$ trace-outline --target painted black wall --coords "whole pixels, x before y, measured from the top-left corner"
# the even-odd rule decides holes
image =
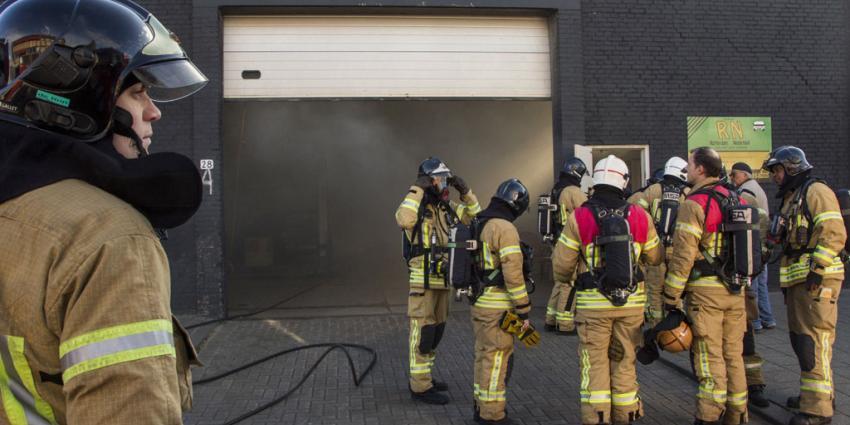
[[[165,117],[157,128],[156,142],[192,156],[220,161],[221,61],[220,23],[221,9],[272,6],[340,6],[352,11],[399,6],[427,13],[437,7],[463,13],[485,8],[534,8],[553,17],[553,125],[556,159],[572,151],[572,144],[649,144],[653,168],[672,155],[686,153],[686,119],[687,115],[772,116],[774,146],[791,143],[805,148],[820,174],[839,186],[850,186],[850,143],[848,89],[850,45],[850,2],[830,0],[672,0],[483,0],[470,2],[405,0],[360,1],[339,0],[142,0],[166,25],[180,36],[190,54],[212,83],[192,100],[163,107]],[[191,223],[173,232],[166,246],[172,261],[174,310],[215,316],[223,313],[222,214],[220,192],[213,192]],[[212,175],[221,188],[221,166]]]

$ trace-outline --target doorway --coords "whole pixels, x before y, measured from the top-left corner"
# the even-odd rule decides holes
[[[641,188],[649,177],[650,170],[649,163],[649,145],[597,145],[593,146],[581,145],[574,145],[574,152],[575,156],[585,162],[591,175],[593,167],[598,161],[610,155],[614,155],[623,160],[628,167],[630,176],[628,188],[633,192]],[[589,176],[585,176],[582,181],[582,189],[585,193],[592,185],[592,178]]]

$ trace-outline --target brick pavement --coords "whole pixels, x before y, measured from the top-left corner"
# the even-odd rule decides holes
[[[193,332],[196,339],[203,339],[201,357],[208,367],[194,371],[197,379],[280,350],[303,344],[335,341],[365,344],[378,350],[378,364],[360,388],[354,387],[342,354],[332,354],[303,387],[288,400],[244,422],[248,424],[349,424],[353,425],[380,424],[443,425],[472,423],[472,334],[467,312],[451,312],[447,333],[439,349],[435,376],[449,384],[452,402],[446,406],[431,406],[412,403],[407,390],[406,369],[407,365],[406,318],[399,314],[327,318],[269,319],[237,321]],[[512,417],[522,424],[579,424],[578,401],[579,384],[576,337],[544,335],[543,343],[535,349],[517,348],[515,369],[508,393],[508,408]],[[184,417],[187,424],[220,424],[286,391],[319,356],[320,350],[293,354],[195,390],[195,409]],[[650,366],[638,365],[639,381],[647,415],[642,424],[691,424],[695,383],[670,368],[656,362]],[[757,335],[758,350],[765,358],[769,397],[778,402],[797,391],[799,369],[787,338],[781,294],[775,292],[772,297],[779,328]],[[848,308],[843,304],[833,365],[837,391],[837,412],[833,424],[850,425],[850,348]],[[785,424],[790,414],[773,405],[767,412]],[[688,369],[687,355],[664,356],[679,365]],[[359,352],[356,357],[359,367],[364,367],[369,358]],[[750,424],[771,424],[752,414]],[[542,323],[542,308],[532,314],[537,323]],[[190,323],[198,318],[186,317],[185,321]]]

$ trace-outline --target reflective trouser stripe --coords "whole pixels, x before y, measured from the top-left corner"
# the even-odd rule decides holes
[[[580,393],[584,402],[585,394],[589,394],[590,372],[591,367],[589,353],[588,351],[583,349],[581,352],[581,378]]]
[[[727,403],[735,406],[739,406],[746,405],[747,401],[747,397],[748,393],[746,391],[741,393],[727,393]]]
[[[615,406],[628,406],[638,402],[639,398],[637,395],[637,390],[632,392],[624,393],[620,394],[614,393],[613,395],[612,404]]]
[[[3,408],[12,425],[57,425],[52,409],[38,394],[35,387],[31,370],[24,355],[24,341],[22,337],[0,336],[0,393]]]
[[[610,391],[606,391],[590,391],[588,392],[582,391],[581,396],[581,402],[585,403],[594,404],[610,404],[612,399]]]
[[[411,375],[418,374],[430,374],[431,370],[431,362],[423,363],[418,363],[416,355],[419,342],[421,329],[417,319],[411,319],[411,335],[409,345],[409,367]]]
[[[63,379],[65,384],[80,374],[123,363],[148,358],[162,356],[176,357],[173,335],[172,322],[168,320],[150,320],[105,328],[84,334],[70,339],[62,343],[59,348],[59,353],[63,370]]]
[[[506,401],[506,391],[497,391],[481,390],[479,384],[475,383],[474,388],[473,397],[480,401],[489,402],[502,401]]]
[[[821,340],[821,354],[820,352],[822,369],[824,380],[819,380],[804,378],[801,379],[801,391],[815,392],[825,394],[833,394],[833,387],[831,379],[832,375],[829,358],[830,340],[831,333],[825,332],[820,336]]]
[[[700,381],[698,394],[698,398],[708,399],[721,404],[726,403],[727,393],[725,390],[721,391],[715,390],[715,382],[711,374],[708,357],[708,349],[705,340],[700,339],[697,343],[699,347],[698,359],[699,375]]]
[[[488,390],[490,394],[497,392],[498,388],[499,380],[504,353],[504,351],[497,351],[494,359],[494,363],[491,372],[490,381]]]

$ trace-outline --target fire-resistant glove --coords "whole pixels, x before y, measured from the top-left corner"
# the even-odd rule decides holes
[[[819,274],[814,271],[810,271],[806,278],[806,286],[809,291],[814,291],[820,288],[823,280],[823,275]]]
[[[426,175],[422,175],[424,176],[419,176],[415,182],[414,181],[414,186],[416,186],[426,191],[433,185],[431,177]]]
[[[453,187],[462,195],[467,194],[470,190],[470,189],[466,182],[459,176],[454,175],[448,179],[448,183]]]

